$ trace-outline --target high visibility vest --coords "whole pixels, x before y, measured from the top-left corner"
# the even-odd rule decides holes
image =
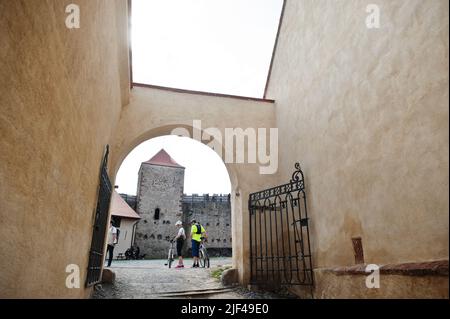
[[[191,233],[192,239],[199,242],[201,241],[202,233],[204,233],[206,232],[203,226],[202,226],[198,224],[194,224],[196,225],[192,225],[191,229]],[[200,234],[199,231],[198,226],[200,226]]]

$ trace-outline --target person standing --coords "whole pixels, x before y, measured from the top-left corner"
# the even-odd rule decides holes
[[[107,252],[109,255],[107,267],[110,267],[112,262],[113,256],[114,248],[117,243],[117,228],[113,226],[113,222],[111,219],[110,223],[110,227],[108,231],[107,251]]]
[[[182,254],[182,249],[186,238],[185,231],[184,229],[181,221],[177,221],[175,225],[178,227],[178,231],[176,237],[173,239],[176,241],[176,245],[178,258],[178,264],[175,268],[184,268],[184,266]]]
[[[194,218],[191,222],[191,233],[192,251],[192,255],[194,260],[192,268],[198,268],[199,266],[199,252],[200,244],[206,232],[202,225],[200,225]]]

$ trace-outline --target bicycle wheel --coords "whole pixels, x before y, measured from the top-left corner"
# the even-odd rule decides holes
[[[208,255],[205,249],[203,249],[205,248],[201,249],[199,253],[200,259],[200,264],[202,268],[206,268],[205,267],[209,268],[210,266],[209,256]]]
[[[199,259],[200,265],[203,269],[205,266],[205,261],[203,249],[200,249],[199,254]]]
[[[204,250],[205,266],[208,268],[210,268],[210,261],[209,256],[206,250],[206,249]]]

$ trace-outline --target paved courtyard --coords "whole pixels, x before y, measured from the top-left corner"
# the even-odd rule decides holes
[[[92,298],[99,299],[147,299],[170,298],[180,298],[243,299],[287,298],[286,297],[269,293],[254,293],[242,288],[231,289],[224,287],[219,280],[213,277],[211,273],[215,270],[232,265],[231,258],[211,258],[211,268],[190,268],[192,264],[192,259],[186,259],[185,264],[186,268],[181,269],[169,268],[164,265],[165,260],[114,261],[110,269],[116,273],[116,281],[112,284],[102,284],[100,289],[96,289]]]

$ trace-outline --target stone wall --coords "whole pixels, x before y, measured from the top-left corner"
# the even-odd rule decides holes
[[[190,235],[190,228],[187,224],[193,219],[201,223],[207,232],[207,241],[206,245],[210,256],[231,256],[232,250],[231,219],[230,195],[205,195],[199,196],[195,194],[193,195],[184,195],[182,202],[183,220],[188,238]],[[187,255],[191,256],[191,243],[189,240],[186,245]]]
[[[137,212],[142,218],[138,224],[136,230],[135,244],[140,247],[142,254],[146,254],[146,258],[166,258],[170,240],[177,234],[176,220],[182,220],[181,201],[183,193],[184,179],[184,168],[178,168],[154,165],[143,163],[139,172],[138,188],[137,195]],[[159,217],[158,215],[157,210],[159,210]]]

